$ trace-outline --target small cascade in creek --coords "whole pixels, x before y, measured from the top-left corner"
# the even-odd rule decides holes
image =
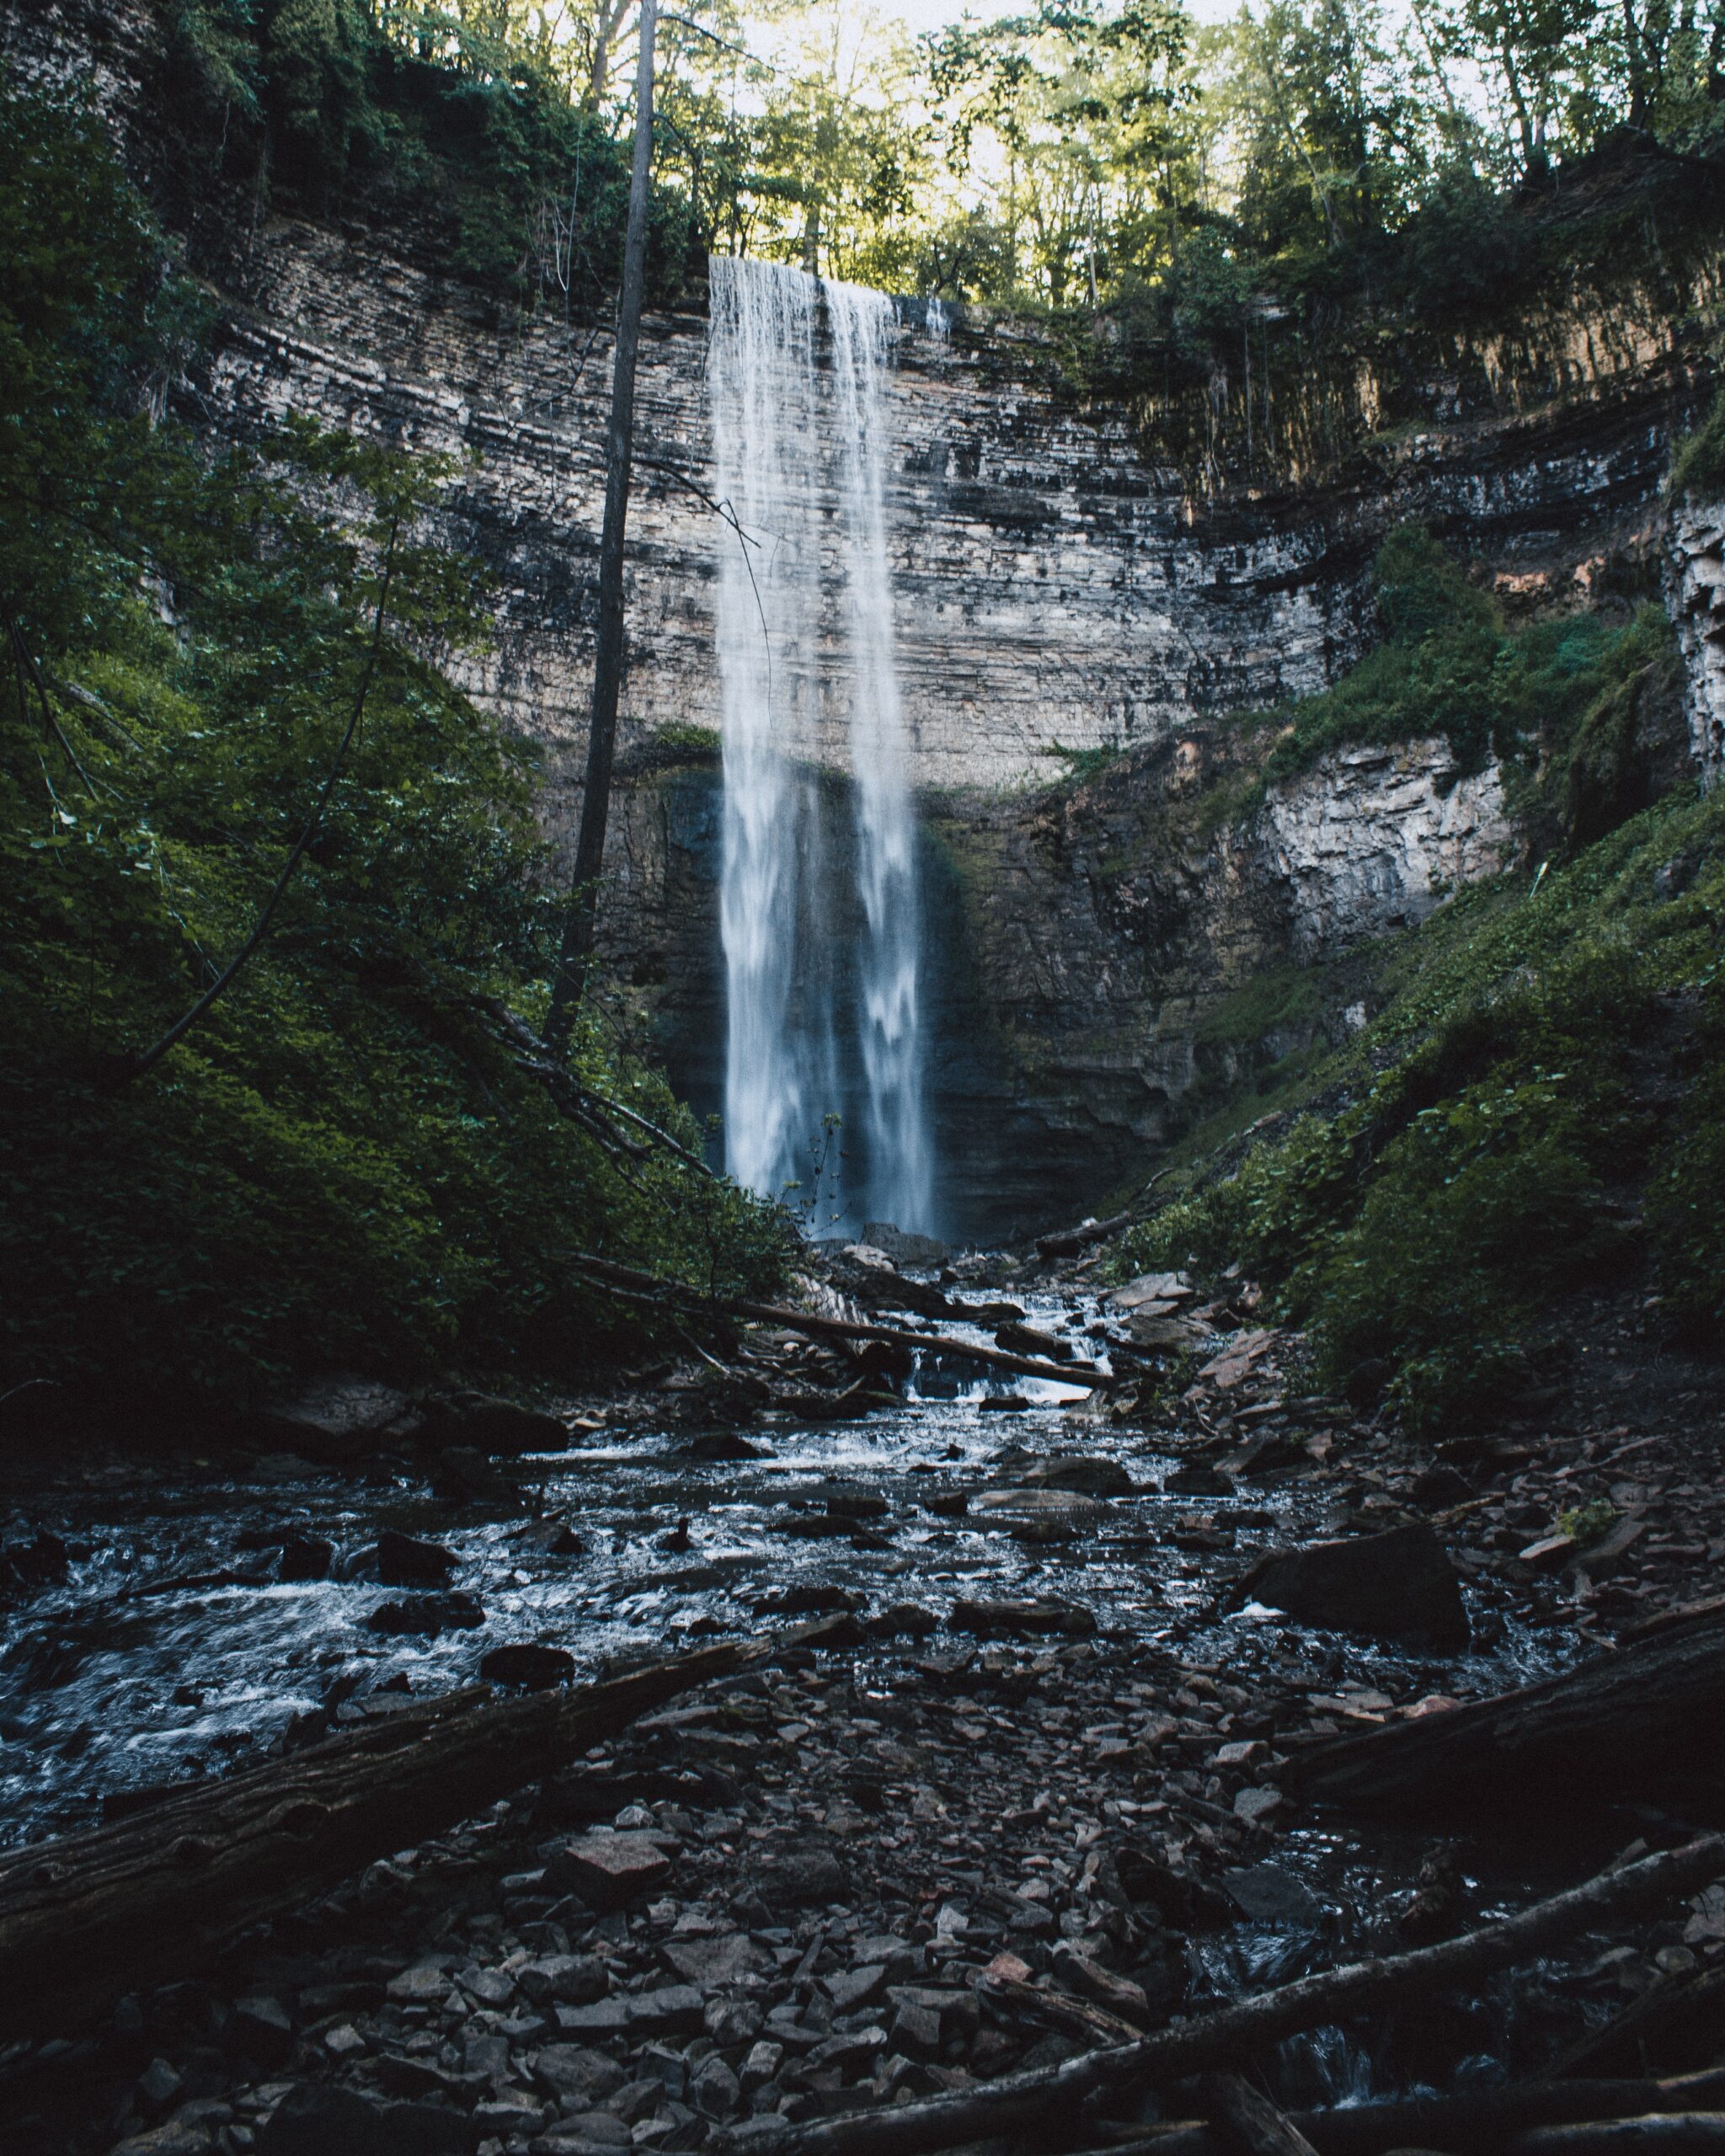
[[[724,795],[721,920],[729,1002],[724,1119],[727,1166],[740,1183],[770,1195],[794,1182],[811,1232],[869,1218],[927,1231],[935,1225],[921,1022],[921,933],[907,744],[899,691],[886,542],[884,388],[894,309],[884,295],[766,262],[713,257],[708,369],[718,490],[741,530],[720,534],[715,638],[722,686]],[[841,760],[849,766],[852,813],[848,835],[836,824],[823,772]]]

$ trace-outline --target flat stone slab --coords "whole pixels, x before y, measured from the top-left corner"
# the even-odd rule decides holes
[[[644,1833],[591,1833],[568,1844],[547,1863],[547,1876],[553,1886],[576,1892],[601,1913],[621,1908],[663,1884],[670,1876],[671,1862],[656,1839]]]

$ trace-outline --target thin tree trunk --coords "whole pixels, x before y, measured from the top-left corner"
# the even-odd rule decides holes
[[[635,378],[644,285],[644,261],[653,130],[654,54],[658,0],[641,0],[633,157],[608,432],[606,487],[601,548],[595,672],[582,814],[562,944],[545,1032],[546,1042],[560,1058],[567,1050],[594,943],[598,893],[608,814],[624,648],[623,570],[633,430]]]

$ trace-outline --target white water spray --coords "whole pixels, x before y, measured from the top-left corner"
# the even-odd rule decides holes
[[[725,1107],[727,1165],[740,1182],[772,1195],[794,1182],[809,1193],[827,1116],[843,1118],[841,1147],[854,1155],[860,1123],[867,1177],[836,1173],[830,1153],[816,1228],[835,1210],[932,1227],[932,1171],[921,1027],[920,931],[912,811],[886,558],[884,379],[893,315],[884,296],[769,263],[713,258],[709,372],[718,493],[742,528],[722,536],[716,612],[724,718],[724,829],[721,915],[729,1002]],[[854,782],[854,891],[839,889],[840,865],[820,815],[823,706],[846,712],[845,739]],[[836,501],[838,549],[822,574]],[[823,305],[831,364],[820,366]]]

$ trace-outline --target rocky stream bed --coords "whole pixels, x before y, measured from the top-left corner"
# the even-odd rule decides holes
[[[1719,1425],[1706,1373],[1661,1346],[1638,1309],[1602,1302],[1572,1310],[1562,1399],[1531,1401],[1492,1436],[1415,1449],[1383,1417],[1309,1391],[1297,1340],[1258,1325],[1250,1285],[1207,1307],[1173,1279],[1107,1302],[1077,1278],[969,1267],[943,1286],[855,1260],[836,1290],[961,1337],[1112,1368],[1108,1389],[979,1374],[954,1356],[861,1359],[761,1328],[560,1407],[525,1452],[441,1443],[394,1410],[280,1427],[235,1452],[23,1454],[10,1462],[0,1683],[0,1819],[13,1846],[147,1810],[162,1789],[296,1749],[482,1674],[499,1684],[584,1678],[687,1645],[837,1614],[849,1621],[678,1700],[474,1820],[388,1857],[233,1947],[211,1975],[126,1995],[98,2031],[19,2038],[0,2053],[0,2148],[155,2156],[206,2152],[681,2150],[975,2085],[1115,2041],[1343,1958],[1438,1940],[1583,1878],[1630,1846],[1669,1847],[1701,1818],[1669,1799],[1370,1826],[1300,1798],[1300,1760],[1343,1734],[1434,1715],[1563,1668],[1716,1589],[1725,1542]],[[1251,2063],[1279,2104],[1321,2107],[1536,2074],[1635,2005],[1695,1984],[1725,1956],[1725,1885],[1478,1988],[1291,2039]],[[1166,2091],[1081,2116],[1037,2147],[1103,2147],[1191,2111]],[[1719,2014],[1633,2049],[1633,2071],[1712,2066],[1725,2037]]]

